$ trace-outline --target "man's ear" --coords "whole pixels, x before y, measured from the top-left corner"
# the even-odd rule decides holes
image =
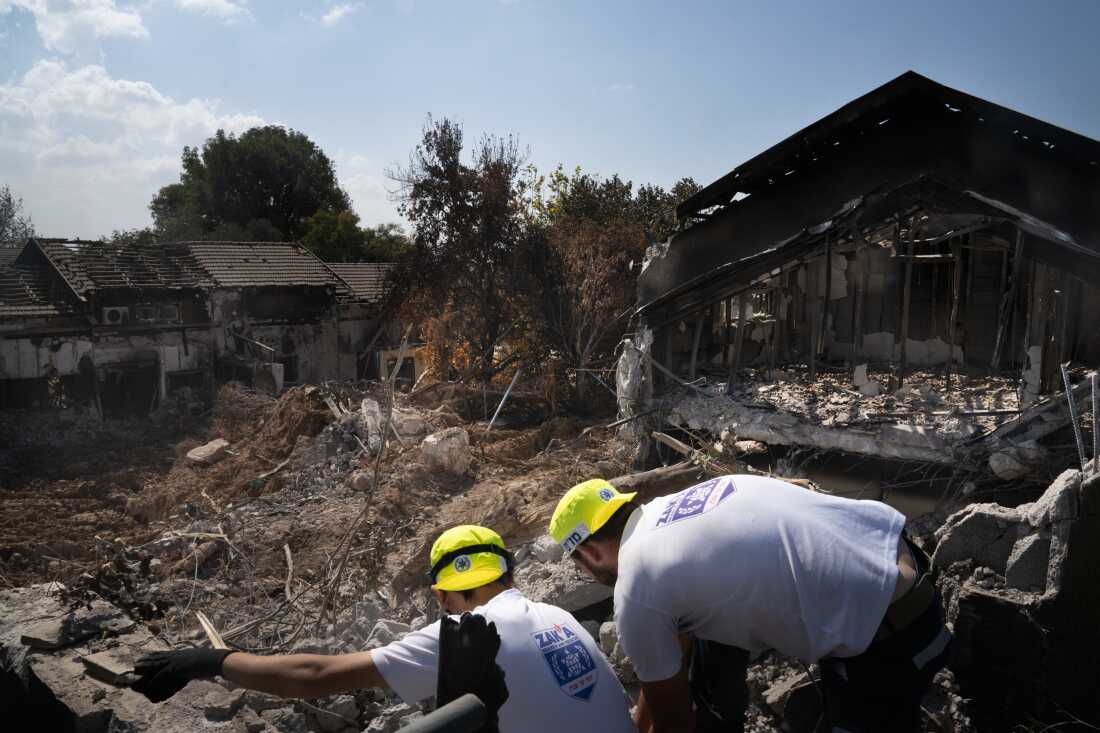
[[[431,588],[432,592],[436,599],[439,605],[442,607],[445,605],[446,595],[446,591],[441,590],[436,588]]]

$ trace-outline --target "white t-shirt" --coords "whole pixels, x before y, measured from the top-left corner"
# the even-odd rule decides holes
[[[508,589],[472,611],[495,623],[502,642],[496,660],[503,670],[510,697],[498,712],[501,733],[554,733],[591,731],[595,733],[624,733],[636,731],[629,714],[630,699],[591,636],[570,613],[549,604],[531,602],[515,589]],[[436,622],[372,653],[373,662],[391,688],[407,703],[434,696],[436,690],[440,622]]]
[[[809,662],[830,656],[847,657],[861,653],[870,644],[888,606],[897,581],[897,544],[906,519],[884,503],[833,497],[767,477],[738,475],[716,478],[646,504],[628,524],[620,550],[614,603],[620,641],[642,681],[666,680],[680,670],[682,655],[677,633],[757,652],[770,649]]]

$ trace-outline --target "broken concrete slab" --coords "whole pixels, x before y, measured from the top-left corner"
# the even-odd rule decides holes
[[[426,437],[421,444],[421,454],[426,464],[431,468],[453,474],[464,474],[468,469],[472,461],[472,456],[470,449],[469,435],[465,429],[456,427],[443,429]]]
[[[971,560],[977,565],[990,567],[1002,574],[1008,558],[1016,541],[1026,529],[1022,528],[1023,517],[1019,511],[993,503],[980,503],[970,505],[950,516],[944,525],[936,532],[937,546],[933,559],[937,566],[945,568],[956,562]]]
[[[547,563],[551,563],[558,562],[562,559],[564,552],[563,548],[549,536],[543,535],[536,539],[532,545],[532,550],[535,556],[540,562]]]
[[[22,644],[34,649],[55,650],[74,645],[91,638],[124,634],[136,625],[117,608],[101,600],[96,599],[84,606],[65,612],[58,616],[30,624],[23,628],[20,640]],[[64,589],[60,586],[55,586],[58,592]]]
[[[853,372],[852,383],[857,389],[869,383],[867,371],[868,365],[866,363],[855,366]]]
[[[529,562],[515,571],[517,586],[530,600],[551,603],[571,612],[579,610],[611,598],[613,589],[597,583],[577,569],[573,564],[559,561],[543,563],[539,562]]]
[[[1073,469],[1068,469],[1059,475],[1036,502],[1023,505],[1017,508],[1032,527],[1041,527],[1055,522],[1077,518],[1078,512],[1078,494],[1081,484],[1081,473]]]
[[[988,461],[989,469],[999,478],[1006,481],[1018,480],[1027,476],[1033,471],[1028,465],[1020,461],[1015,450],[1009,448],[997,451],[991,454]]]
[[[186,454],[186,458],[191,464],[199,466],[206,466],[213,465],[224,459],[227,454],[230,443],[226,440],[222,438],[217,438],[201,446],[192,449]]]
[[[1050,537],[1035,533],[1019,539],[1014,545],[1006,562],[1005,581],[1007,587],[1029,592],[1041,593],[1045,590],[1051,543]]]

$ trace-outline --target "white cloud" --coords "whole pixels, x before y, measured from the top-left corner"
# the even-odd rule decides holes
[[[0,0],[0,16],[17,9],[29,11],[34,18],[37,31],[47,50],[69,54],[83,54],[98,50],[98,40],[109,37],[148,38],[149,34],[139,14],[132,8],[119,8],[114,0]]]
[[[4,181],[23,198],[42,234],[93,237],[118,229],[149,224],[147,205],[157,188],[176,179],[183,145],[199,145],[219,127],[235,133],[265,122],[255,115],[218,113],[218,102],[196,98],[176,101],[146,82],[112,78],[99,64],[73,67],[55,59],[38,61],[20,80],[0,85],[0,159],[5,160]]]
[[[634,83],[613,83],[607,88],[610,93],[633,93],[636,88]]]
[[[330,10],[320,17],[320,22],[327,27],[332,27],[349,15],[354,12],[360,7],[361,3],[347,3],[334,5]]]
[[[355,211],[360,217],[362,226],[376,226],[383,223],[392,222],[402,223],[396,212],[394,204],[390,200],[390,195],[387,187],[388,181],[385,177],[381,167],[365,155],[341,151],[334,156],[339,182],[351,197]]]
[[[226,19],[234,19],[248,14],[247,8],[245,7],[247,0],[175,0],[177,6],[183,10],[197,12],[208,16]]]

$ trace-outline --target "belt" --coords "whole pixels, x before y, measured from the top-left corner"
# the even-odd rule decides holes
[[[910,550],[919,575],[913,587],[888,607],[882,623],[875,635],[874,641],[881,641],[906,628],[928,610],[936,601],[936,593],[932,575],[930,559],[922,549],[906,537],[905,540]]]

